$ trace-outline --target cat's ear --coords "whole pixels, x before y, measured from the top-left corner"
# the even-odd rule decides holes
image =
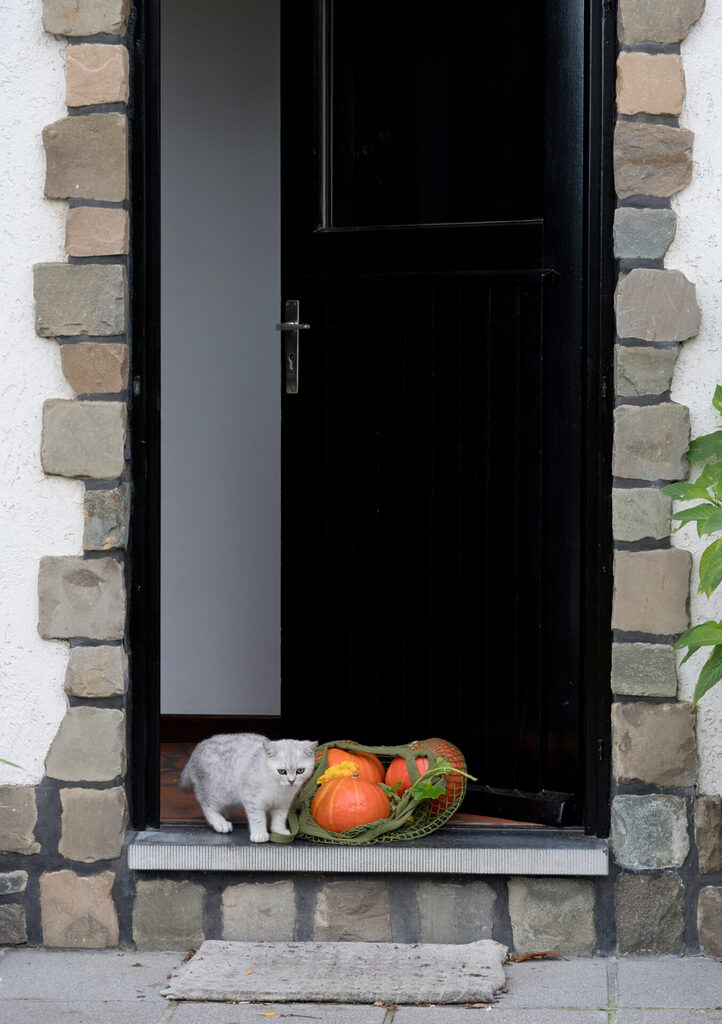
[[[269,741],[263,741],[263,747],[267,757],[269,758],[273,757],[275,753],[273,749],[270,745]]]
[[[308,756],[312,756],[315,752],[318,745],[318,741],[306,741],[304,749]]]

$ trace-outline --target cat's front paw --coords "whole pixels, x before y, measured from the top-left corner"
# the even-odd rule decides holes
[[[273,828],[274,832],[281,835],[291,835],[291,831],[284,825],[282,826]]]
[[[216,832],[221,834],[230,833],[233,829],[232,823],[221,818],[220,821],[213,823],[212,827]]]
[[[250,833],[250,841],[254,843],[261,843],[269,841],[269,835],[268,831],[264,829],[265,830],[252,830]]]

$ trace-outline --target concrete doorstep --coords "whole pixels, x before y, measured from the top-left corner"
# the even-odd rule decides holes
[[[355,942],[336,943],[232,942],[209,940],[203,943],[197,954],[172,977],[169,986],[161,992],[170,1000],[371,1004],[379,1002],[408,1005],[490,1003],[497,992],[505,986],[504,961],[508,949],[497,942],[485,940],[459,945],[443,944],[406,944]]]

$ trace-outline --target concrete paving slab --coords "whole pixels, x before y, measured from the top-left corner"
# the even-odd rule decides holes
[[[311,1004],[276,1004],[240,1003],[236,1004],[200,1003],[181,1003],[172,1017],[172,1024],[383,1024],[387,1011],[381,1007]],[[467,1020],[465,1024],[474,1024]]]
[[[150,1005],[140,1000],[134,1003],[125,1000],[104,1002],[53,1001],[51,1005],[47,1001],[31,1000],[12,1000],[1,1004],[0,1017],[2,1024],[168,1024],[168,1006]],[[267,1018],[272,1021],[276,1018]]]
[[[529,961],[519,964],[506,965],[508,992],[500,996],[500,1005],[504,1007],[605,1009],[607,1005],[607,960],[599,958],[574,958],[560,961]]]
[[[608,1018],[606,1011],[592,1010],[534,1009],[505,1009],[501,1006],[493,1006],[488,1010],[474,1008],[468,1009],[443,1007],[431,1008],[404,1007],[399,1009],[393,1018],[393,1024],[607,1024]]]
[[[206,940],[195,957],[182,967],[163,992],[169,999],[208,1000],[251,1000],[275,1002],[326,1002],[371,1004],[377,1001],[409,1004],[487,1002],[505,985],[504,962],[506,947],[490,940],[461,944],[406,944],[359,942],[296,942],[229,942]]]
[[[722,965],[708,958],[700,957],[667,957],[639,958],[620,958],[617,963],[619,1007],[664,1008],[684,1009],[689,1008],[712,1009],[722,1006]]]
[[[722,1012],[715,1014],[702,1009],[673,1010],[669,1009],[658,1010],[642,1009],[622,1009],[617,1012],[616,1019],[617,1024],[704,1024],[708,1022],[715,1024],[722,1020]]]
[[[0,961],[0,1001],[8,999],[78,1001],[136,1000],[141,992],[146,998],[157,997],[160,1008],[165,1008],[159,993],[166,986],[168,975],[180,966],[183,954],[176,952],[156,952],[142,953],[127,951],[54,951],[38,949],[8,950]]]

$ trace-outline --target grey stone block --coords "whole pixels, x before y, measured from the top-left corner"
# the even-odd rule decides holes
[[[693,337],[700,331],[701,311],[697,302],[695,285],[678,270],[665,270],[636,268],[620,279],[615,294],[615,306],[617,321],[617,332],[620,338],[634,338],[646,341],[669,342],[681,342]]]
[[[670,390],[672,377],[677,356],[677,349],[617,345],[615,351],[615,389],[618,397],[636,397],[650,395],[661,395]]]
[[[39,574],[39,633],[45,638],[59,638],[84,637],[99,641],[120,640],[124,637],[126,607],[126,598],[123,566],[111,557],[86,560],[73,556],[49,556],[41,559]]]
[[[496,897],[490,886],[484,882],[476,881],[464,884],[455,884],[439,880],[418,882],[417,897],[420,925],[420,941],[426,943],[465,943],[492,937],[493,911]]]
[[[676,228],[676,213],[669,209],[662,209],[622,207],[615,211],[614,226],[614,254],[619,259],[662,259],[675,236]]]
[[[709,886],[702,889],[699,895],[697,918],[700,946],[705,953],[711,956],[722,957],[722,886]]]
[[[692,155],[694,136],[690,130],[663,125],[632,122],[617,122],[614,141],[614,173],[617,195],[622,198],[637,194],[665,197],[669,197],[682,189],[691,181],[693,168]]]
[[[623,954],[682,954],[684,938],[684,891],[681,879],[674,872],[658,876],[622,874],[616,881],[616,915],[619,952]]]
[[[621,405],[614,412],[613,475],[624,479],[655,480],[680,480],[686,477],[689,467],[686,457],[690,436],[689,412],[686,407],[669,402],[656,405],[644,406]]]
[[[80,402],[72,400],[52,399],[43,404],[43,424],[41,446],[41,460],[44,471],[49,474],[75,478],[108,479],[119,477],[123,473],[125,461],[126,406],[120,402]]]
[[[120,202],[128,198],[127,143],[127,119],[123,113],[95,113],[65,118],[43,128],[42,135],[46,156],[45,194],[47,198],[79,198],[115,202]]]
[[[25,786],[2,786],[0,790],[0,853],[37,854],[41,848],[35,840],[34,832],[37,820],[37,808],[34,788]]]
[[[696,778],[695,718],[690,703],[672,703],[652,704],[645,702],[615,703],[612,707],[612,742],[614,773],[618,781],[624,783],[638,781],[663,787],[694,785]]]
[[[689,626],[688,606],[691,565],[691,553],[675,548],[640,552],[616,551],[614,558],[614,587],[612,621],[612,629],[662,635],[671,635],[684,632]]]
[[[25,943],[27,939],[25,911],[20,904],[5,904],[0,906],[0,946],[9,945],[20,945]]]
[[[689,852],[690,845],[687,827],[686,805],[682,797],[671,795],[651,794],[647,795],[619,795],[614,798],[612,806],[612,847],[616,861],[621,867],[636,871],[682,866]]]
[[[699,870],[701,874],[709,874],[722,871],[722,798],[718,796],[704,796],[698,795],[695,800],[694,810],[695,834],[699,860]]]
[[[80,646],[72,648],[65,677],[65,692],[71,695],[86,698],[102,698],[124,694],[127,690],[128,682],[128,657],[121,646],[106,646],[92,647]]]
[[[36,333],[43,337],[53,337],[87,335],[104,337],[122,334],[126,331],[128,295],[125,267],[112,264],[87,264],[41,263],[34,266],[34,291],[36,311]]]
[[[27,871],[17,870],[16,871],[4,872],[0,873],[0,897],[25,891],[28,879]]]
[[[203,901],[203,887],[190,881],[175,881],[163,879],[149,880],[140,879],[137,883],[136,896],[133,909],[133,939],[139,949],[198,949],[203,941],[202,905]]]
[[[42,21],[45,31],[55,35],[68,36],[88,36],[98,34],[125,35],[129,10],[129,0],[42,0]]]
[[[51,778],[76,782],[83,781],[96,782],[111,781],[124,775],[126,764],[125,731],[125,715],[121,710],[80,706],[68,709],[46,759],[46,772]]]
[[[561,954],[584,955],[594,951],[596,944],[594,921],[594,889],[591,881],[568,878],[511,878],[508,884],[509,908],[515,952],[553,951]]]
[[[130,487],[126,482],[111,490],[86,490],[84,504],[85,530],[84,528],[84,550],[104,550],[125,549],[128,542],[131,504],[130,499]]]
[[[613,535],[616,540],[635,541],[647,538],[662,539],[669,536],[671,532],[671,522],[672,500],[656,488],[613,488]]]
[[[294,929],[296,916],[294,884],[291,880],[268,883],[244,883],[227,887],[222,894],[222,939],[235,941],[291,941],[294,937]]]
[[[671,43],[680,42],[685,39],[692,26],[702,15],[705,5],[705,0],[620,0],[618,11],[618,32],[621,45],[628,46],[644,42]]]
[[[612,647],[611,687],[613,692],[620,695],[663,697],[675,697],[677,692],[677,680],[674,650],[671,646],[659,644],[633,643],[614,643]]]
[[[353,941],[384,942],[392,939],[389,905],[385,883],[381,881],[341,881],[326,883],[319,893],[314,916],[314,931],[313,936],[315,941]]]
[[[40,900],[43,940],[45,946],[52,947],[98,949],[117,946],[119,936],[117,915],[111,892],[115,877],[113,872],[105,871],[97,875],[81,877],[69,869],[45,874],[40,876]]]
[[[128,817],[128,809],[124,790],[119,787],[102,790],[78,788],[60,790],[62,811],[61,820],[61,836],[58,848],[60,854],[68,860],[88,863],[117,858],[122,853]]]

